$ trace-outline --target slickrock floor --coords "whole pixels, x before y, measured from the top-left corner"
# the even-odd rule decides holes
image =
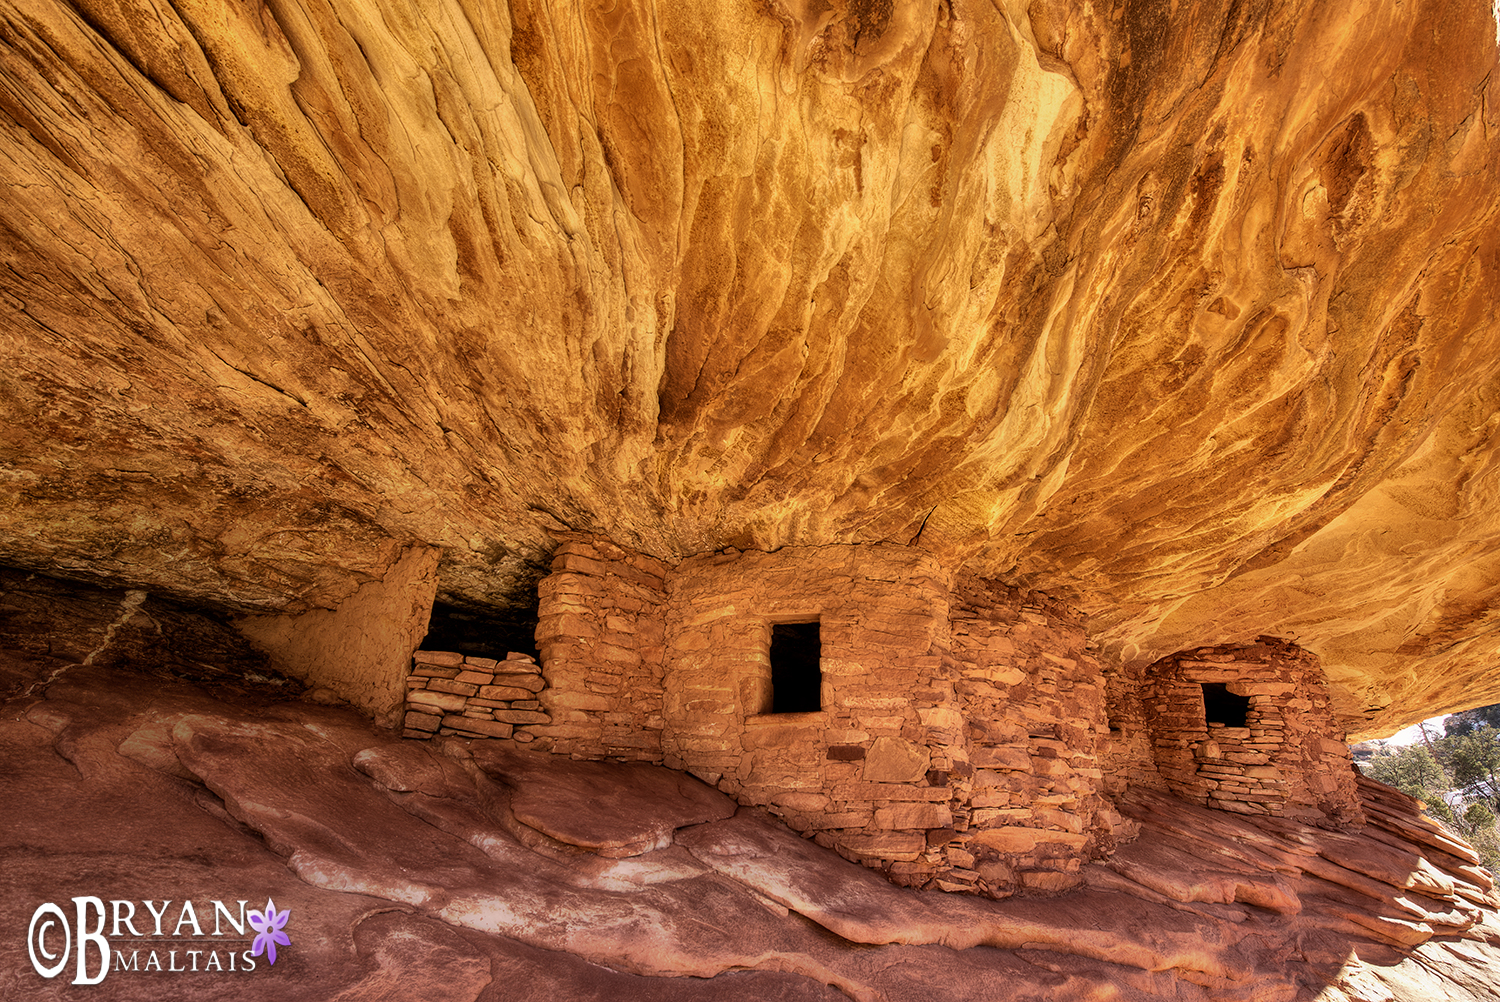
[[[0,653],[0,913],[0,999],[555,1000],[857,1000],[1084,999],[1273,1000],[1500,999],[1500,918],[1490,876],[1399,793],[1361,781],[1371,825],[1346,834],[1204,810],[1146,792],[1121,807],[1144,826],[1140,838],[1090,870],[1087,889],[1059,897],[993,901],[897,888],[689,777],[659,768],[573,762],[526,755],[500,742],[402,741],[342,709],[81,666]],[[291,913],[277,963],[248,973],[112,971],[98,986],[72,985],[73,968],[48,981],[33,972],[23,935],[37,906],[85,895],[130,900],[150,925],[141,901],[273,901]]]

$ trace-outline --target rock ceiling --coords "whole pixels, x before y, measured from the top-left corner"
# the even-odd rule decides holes
[[[1344,708],[1374,729],[1500,697],[1500,632],[1490,610],[1500,588],[1500,90],[1493,16],[1486,0],[1320,5],[1251,0],[1093,3],[682,0],[615,4],[478,0],[81,0],[0,2],[0,409],[0,563],[158,591],[234,612],[332,607],[415,541],[443,547],[443,596],[467,604],[514,604],[562,528],[595,531],[667,559],[718,548],[894,540],[1075,602],[1108,650],[1133,659],[1269,632],[1321,655]]]

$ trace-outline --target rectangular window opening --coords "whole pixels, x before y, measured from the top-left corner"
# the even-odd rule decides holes
[[[812,712],[821,710],[821,651],[820,622],[772,624],[769,657],[771,668],[772,697],[770,713],[776,714]]]
[[[1217,723],[1227,727],[1246,727],[1250,698],[1229,692],[1226,683],[1202,683],[1202,689],[1206,723]]]

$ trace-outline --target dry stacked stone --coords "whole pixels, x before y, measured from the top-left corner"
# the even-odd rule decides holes
[[[1001,897],[1020,892],[1058,893],[1080,884],[1082,863],[1106,855],[1139,828],[1117,811],[1114,800],[1134,785],[1162,789],[1220,809],[1344,822],[1360,818],[1349,755],[1332,717],[1316,657],[1277,640],[1183,652],[1149,667],[1116,664],[1090,648],[1083,616],[1062,602],[945,568],[924,550],[889,544],[788,547],[772,552],[726,550],[668,565],[598,537],[563,540],[541,585],[537,639],[543,667],[516,653],[503,661],[419,651],[410,684],[405,734],[508,738],[576,758],[651,762],[690,772],[747,805],[764,807],[798,832],[905,885]],[[1204,683],[1225,687],[1245,709],[1244,727],[1218,724],[1205,717]],[[794,635],[809,646],[773,666],[773,638]]]
[[[973,578],[960,581],[920,549],[886,544],[784,548],[773,553],[731,550],[692,557],[672,567],[595,537],[564,541],[540,590],[538,639],[549,687],[540,699],[553,721],[533,728],[537,747],[578,757],[656,762],[693,773],[744,803],[765,807],[799,832],[903,884],[1002,896],[1021,890],[1058,891],[1078,884],[1081,862],[1110,847],[1128,825],[1100,795],[1105,692],[1097,663],[1086,651],[1081,616],[1058,603]],[[770,652],[775,624],[817,622],[817,709],[778,713]]]
[[[963,744],[963,722],[956,709],[952,666],[946,662],[950,578],[930,556],[909,547],[871,546],[788,547],[773,553],[733,550],[690,558],[672,570],[669,581],[663,750],[667,764],[693,773],[747,804],[765,806],[792,827],[851,859],[886,871],[902,883],[925,884],[943,867],[944,847],[954,832],[953,796],[954,748]],[[821,682],[818,710],[777,714],[769,653],[772,626],[779,622],[818,622]]]
[[[1343,732],[1333,715],[1317,657],[1276,637],[1261,637],[1254,644],[1208,647],[1178,653],[1153,664],[1145,673],[1143,694],[1158,770],[1168,789],[1178,797],[1236,813],[1297,817],[1310,822],[1357,823],[1363,820],[1352,762]],[[1229,693],[1249,701],[1243,727],[1207,719],[1204,684],[1226,686]]]
[[[1101,794],[1103,771],[1100,755],[1106,741],[1105,696],[1099,661],[1087,648],[1083,616],[1064,604],[976,577],[960,577],[951,595],[952,659],[956,669],[959,714],[966,728],[963,755],[971,769],[953,775],[956,830],[934,883],[943,890],[963,890],[969,884],[996,896],[1018,889],[1056,891],[1078,886],[1081,861],[1096,857],[1133,832],[1135,826],[1121,817]]]
[[[1094,657],[1100,665],[1105,689],[1108,733],[1100,752],[1100,761],[1103,772],[1103,791],[1108,798],[1117,798],[1133,787],[1163,791],[1167,789],[1156,764],[1154,744],[1141,694],[1144,674],[1141,664],[1123,664],[1095,652]]]
[[[541,698],[552,722],[535,730],[538,748],[579,757],[661,762],[664,606],[668,565],[598,537],[565,539],[554,553],[550,574],[540,582],[537,642],[550,686]]]
[[[530,727],[551,722],[538,697],[545,687],[540,665],[529,655],[509,652],[504,660],[470,656],[453,652],[417,651],[408,681],[403,736],[424,740],[438,734],[475,738],[510,738],[523,743],[534,740]]]

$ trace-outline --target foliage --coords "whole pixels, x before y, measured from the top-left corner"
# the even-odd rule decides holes
[[[1441,767],[1426,747],[1420,744],[1412,744],[1383,755],[1378,755],[1368,760],[1363,771],[1369,777],[1396,788],[1409,795],[1425,801],[1441,800],[1441,796],[1450,786]]]
[[[1477,729],[1485,727],[1500,729],[1500,703],[1487,706],[1479,707],[1449,715],[1444,724],[1446,735],[1450,737],[1470,734]]]
[[[1442,742],[1451,759],[1451,769],[1454,782],[1457,787],[1464,788],[1485,780],[1492,789],[1500,788],[1500,741],[1495,740],[1497,733],[1494,728],[1485,727],[1478,730],[1444,738]]]
[[[1425,802],[1428,814],[1474,846],[1489,869],[1500,872],[1500,832],[1497,828],[1497,815],[1500,811],[1500,703],[1451,715],[1445,723],[1444,733],[1424,732],[1425,740],[1405,747],[1392,747],[1381,742],[1369,742],[1358,764],[1364,774]]]
[[[1495,815],[1484,802],[1475,802],[1470,804],[1464,814],[1464,820],[1467,825],[1474,829],[1494,828],[1496,821]]]

